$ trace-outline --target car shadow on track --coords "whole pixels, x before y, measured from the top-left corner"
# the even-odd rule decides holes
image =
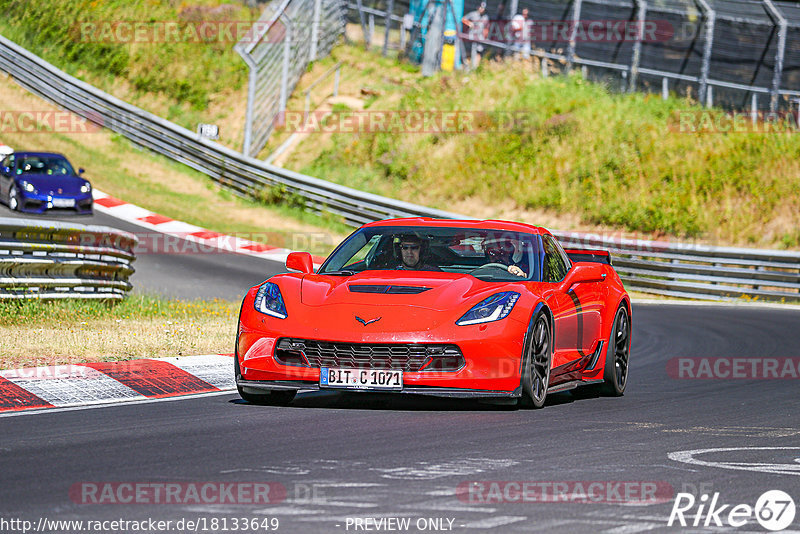
[[[457,399],[408,394],[391,394],[375,392],[351,392],[347,391],[335,392],[314,392],[300,393],[286,408],[321,409],[383,410],[400,411],[452,411],[456,412],[471,411],[536,411],[524,406],[519,406],[515,399],[494,400],[490,399]],[[568,393],[549,394],[544,408],[573,403],[575,398]],[[241,399],[234,399],[228,402],[239,405],[262,408],[262,406],[251,404]]]

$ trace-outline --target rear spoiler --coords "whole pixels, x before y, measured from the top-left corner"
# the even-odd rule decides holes
[[[573,262],[592,262],[612,265],[610,252],[606,250],[582,249],[565,249],[565,251],[569,257]]]

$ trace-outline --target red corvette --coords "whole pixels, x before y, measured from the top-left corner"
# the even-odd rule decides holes
[[[589,385],[607,395],[622,396],[627,382],[631,329],[631,302],[605,250],[565,250],[546,229],[525,224],[500,221],[469,221],[416,218],[381,221],[364,225],[340,244],[315,274],[309,253],[291,253],[285,267],[296,272],[277,275],[248,291],[240,312],[235,355],[235,376],[240,396],[251,403],[280,404],[291,402],[298,390],[335,389],[396,392],[452,397],[503,397],[541,408],[548,393]]]

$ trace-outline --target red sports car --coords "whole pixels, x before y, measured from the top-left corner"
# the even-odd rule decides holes
[[[248,291],[240,312],[235,355],[235,376],[240,396],[251,403],[284,404],[292,401],[298,390],[334,389],[394,392],[453,397],[503,397],[541,408],[548,393],[589,385],[608,395],[623,395],[627,380],[631,331],[631,301],[611,263],[609,252],[593,250],[565,250],[547,229],[514,222],[414,218],[380,221],[364,225],[340,244],[315,274],[309,253],[291,253],[285,267],[298,272],[279,274]]]

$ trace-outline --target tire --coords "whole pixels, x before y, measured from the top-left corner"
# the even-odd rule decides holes
[[[297,393],[297,390],[275,390],[259,394],[248,393],[244,391],[242,387],[237,385],[237,389],[239,394],[242,399],[251,404],[260,405],[271,405],[284,406],[290,404],[294,399]],[[241,375],[238,359],[238,356],[234,356],[235,378],[237,382]]]
[[[12,185],[9,191],[8,198],[8,206],[11,211],[19,211],[19,193],[16,185]]]
[[[546,313],[539,312],[533,322],[533,326],[526,337],[523,365],[521,373],[521,378],[523,393],[523,403],[538,409],[544,406],[547,394],[547,388],[549,384],[553,348],[552,343],[552,332],[549,319]]]
[[[603,395],[617,397],[623,395],[627,384],[631,335],[629,314],[624,303],[617,310],[607,346],[604,374],[604,382],[599,390]]]

